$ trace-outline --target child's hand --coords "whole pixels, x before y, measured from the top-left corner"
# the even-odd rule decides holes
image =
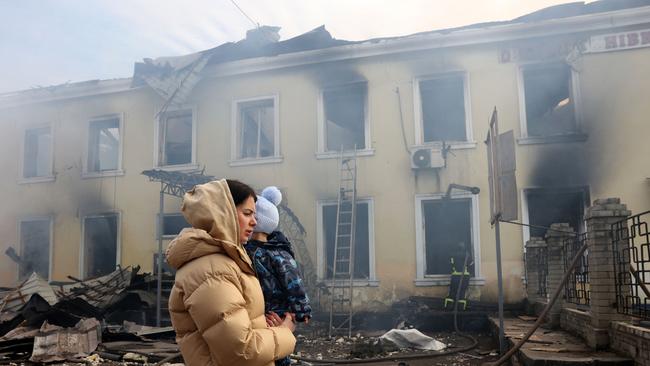
[[[282,318],[274,312],[270,312],[265,314],[266,322],[269,327],[272,327],[279,326],[283,323]]]
[[[284,326],[288,328],[293,332],[294,332],[296,327],[294,319],[294,314],[290,313],[285,313],[285,317],[281,325],[282,326]]]

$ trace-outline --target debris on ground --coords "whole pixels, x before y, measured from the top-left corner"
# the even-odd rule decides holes
[[[67,365],[113,366],[118,365],[141,365],[161,362],[167,366],[181,366],[178,347],[174,340],[175,335],[173,327],[153,327],[156,311],[156,277],[149,274],[138,274],[139,268],[125,267],[101,277],[83,280],[71,277],[69,282],[48,283],[35,273],[15,288],[3,289],[0,293],[0,364],[35,362],[63,362]],[[297,332],[297,345],[293,356],[316,360],[349,360],[389,358],[394,359],[409,355],[426,355],[430,359],[402,362],[411,366],[430,365],[454,365],[461,366],[476,365],[490,359],[494,344],[447,356],[446,350],[459,350],[468,343],[464,337],[438,329],[451,321],[450,312],[441,309],[442,299],[412,298],[396,304],[385,312],[368,310],[356,316],[358,332],[353,336],[328,337],[327,322],[313,319],[308,326],[301,326]],[[462,324],[472,330],[480,329],[485,321],[484,313],[464,311],[460,319]],[[488,336],[483,336],[484,343],[494,341]]]
[[[18,363],[27,362],[76,362],[86,365],[141,364],[149,362],[157,362],[180,352],[174,341],[174,330],[170,327],[151,327],[155,315],[156,296],[152,289],[156,288],[155,277],[148,274],[138,274],[139,267],[125,267],[103,276],[82,281],[73,277],[66,283],[58,282],[50,284],[35,273],[30,276],[17,287],[0,291],[0,362],[10,361]]]
[[[33,351],[29,361],[36,362],[48,362],[70,360],[84,358],[90,355],[91,352],[95,351],[98,345],[101,341],[101,329],[100,324],[95,318],[88,318],[79,321],[74,328],[64,328],[56,325],[52,325],[45,321],[34,339]]]
[[[416,329],[392,329],[380,337],[380,341],[388,341],[396,345],[401,348],[412,348],[430,351],[440,351],[446,348],[445,344],[425,335]]]
[[[421,355],[428,355],[432,358],[417,360],[410,360],[406,363],[412,366],[427,365],[455,365],[460,366],[477,365],[495,358],[487,355],[495,348],[494,339],[490,334],[478,334],[479,346],[475,349],[456,354],[439,356],[440,351],[428,351],[407,346],[401,347],[391,341],[380,338],[388,332],[381,330],[368,330],[360,331],[351,337],[344,336],[328,337],[317,330],[327,326],[313,319],[307,327],[302,326],[297,329],[297,342],[294,354],[295,357],[310,360],[334,360],[338,361],[383,358],[396,359],[402,356]],[[423,336],[436,340],[446,347],[444,351],[458,349],[468,344],[467,339],[454,333],[446,332],[431,332],[421,333],[414,329],[402,329],[410,332],[414,331],[419,333]],[[388,363],[371,363],[368,365],[396,365],[396,362]]]

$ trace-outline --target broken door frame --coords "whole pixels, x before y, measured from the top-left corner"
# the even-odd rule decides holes
[[[543,186],[532,186],[521,188],[520,192],[521,202],[521,212],[522,234],[522,249],[525,254],[525,245],[530,239],[530,228],[527,226],[530,225],[528,202],[527,195],[530,190],[546,190],[564,193],[581,193],[583,194],[585,206],[583,208],[585,213],[587,208],[589,205],[589,201],[591,196],[590,185],[586,184],[587,185],[559,186],[555,187]],[[576,231],[579,232],[581,228],[571,228]],[[585,226],[581,227],[585,229]]]
[[[416,270],[415,286],[434,286],[439,285],[444,286],[450,284],[450,275],[425,275],[426,259],[426,249],[424,223],[424,214],[422,205],[424,201],[433,200],[440,200],[444,199],[445,193],[429,193],[427,194],[416,194],[414,199],[415,207],[415,230],[416,244],[415,248]],[[451,194],[451,199],[470,199],[471,217],[472,228],[471,226],[472,247],[474,258],[474,275],[470,280],[470,285],[480,285],[484,284],[485,280],[482,276],[481,267],[480,223],[479,200],[479,196],[466,192],[459,192]]]
[[[85,236],[85,220],[89,218],[97,218],[117,215],[116,224],[117,224],[116,237],[116,257],[115,262],[116,266],[121,265],[121,246],[122,216],[122,212],[119,210],[111,210],[107,211],[102,211],[90,213],[84,213],[81,217],[81,234],[79,260],[79,275],[81,279],[85,279],[87,275],[85,268],[85,251],[86,247]]]

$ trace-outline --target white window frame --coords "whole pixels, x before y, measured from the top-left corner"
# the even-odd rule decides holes
[[[369,96],[370,92],[370,85],[368,81],[352,81],[352,82],[333,85],[322,89],[319,92],[317,107],[317,112],[318,116],[317,121],[317,146],[316,159],[325,159],[338,158],[340,155],[340,151],[326,151],[327,144],[326,137],[325,108],[324,94],[329,91],[339,89],[357,84],[366,84],[366,94],[364,100],[364,119],[365,149],[356,149],[356,156],[370,156],[374,154],[374,150],[371,145],[372,145],[370,122],[369,114],[370,106]]]
[[[520,63],[517,68],[517,78],[519,109],[520,133],[519,144],[536,144],[545,143],[564,142],[585,141],[588,136],[584,133],[582,105],[580,87],[580,80],[579,73],[569,64],[560,60],[555,61],[531,62]],[[560,135],[538,136],[528,136],[526,105],[524,75],[524,71],[530,69],[541,68],[548,66],[558,65],[565,63],[571,72],[570,83],[570,97],[573,102],[575,129],[573,133]]]
[[[160,213],[157,213],[155,218],[155,222],[156,221],[154,225],[155,229],[155,235],[157,241],[159,238],[159,233],[160,217]],[[164,224],[164,217],[179,216],[183,216],[181,212],[167,212],[163,214],[163,226]],[[173,239],[177,237],[177,234],[167,235],[163,234],[162,236],[163,240],[169,240]]]
[[[531,186],[520,189],[520,192],[522,225],[523,252],[525,252],[525,245],[530,239],[530,228],[526,225],[530,225],[528,198],[529,191],[542,189],[543,190],[556,190],[568,193],[574,192],[575,193],[583,193],[586,197],[584,211],[586,213],[587,204],[589,203],[590,191],[590,186],[584,185],[586,186],[562,186],[558,187],[538,186]],[[584,228],[571,228],[575,230],[580,230]]]
[[[53,271],[54,245],[54,216],[50,215],[37,215],[33,216],[26,216],[19,219],[17,225],[18,230],[19,256],[23,257],[23,241],[21,235],[22,230],[21,229],[23,222],[40,221],[49,221],[49,247],[48,270],[48,276],[47,281],[51,280]],[[16,266],[17,270],[16,275],[16,279],[19,280],[20,274],[20,266],[18,263]]]
[[[469,73],[466,71],[451,71],[443,73],[439,73],[422,76],[417,77],[413,79],[413,88],[415,145],[413,148],[429,147],[442,148],[442,141],[438,141],[424,142],[424,132],[422,106],[422,100],[420,90],[420,82],[457,76],[461,77],[463,81],[463,91],[464,101],[465,119],[466,141],[445,141],[445,144],[450,146],[453,149],[469,149],[477,147],[476,141],[474,141],[472,123],[470,83]]]
[[[416,279],[414,280],[415,286],[448,286],[450,282],[450,274],[425,275],[426,259],[426,250],[424,220],[424,215],[422,205],[424,201],[444,199],[445,194],[420,194],[415,196],[415,222],[416,244]],[[474,256],[474,277],[470,278],[470,285],[484,285],[486,280],[482,277],[481,266],[480,223],[479,212],[479,196],[465,192],[452,193],[451,199],[471,199],[471,226],[472,248]]]
[[[110,114],[95,116],[89,119],[86,124],[86,127],[83,151],[83,160],[82,164],[83,168],[82,173],[82,178],[94,178],[103,177],[124,176],[123,164],[124,135],[124,113],[113,113],[115,114]],[[117,169],[108,171],[96,172],[88,170],[88,158],[89,154],[88,147],[90,136],[90,126],[93,122],[105,120],[116,118],[119,120],[119,128],[120,142],[118,152],[118,165]]]
[[[369,279],[353,279],[353,286],[358,287],[373,287],[380,286],[376,276],[375,253],[375,236],[374,213],[374,202],[373,198],[357,198],[357,203],[366,203],[368,206],[368,214],[369,246],[368,250],[369,270]],[[338,205],[337,199],[317,200],[317,231],[317,272],[318,278],[329,286],[333,284],[333,280],[329,279],[325,279],[326,273],[326,266],[325,239],[323,209],[326,206]]]
[[[17,183],[21,184],[51,182],[55,180],[54,169],[54,124],[50,121],[45,123],[29,124],[24,126],[21,130],[22,136],[20,143],[20,157],[19,161],[20,167],[19,166],[20,176]],[[24,169],[25,165],[25,140],[27,131],[34,129],[39,129],[42,128],[49,128],[50,132],[50,148],[49,171],[48,175],[37,177],[25,177],[25,173]]]
[[[280,140],[280,127],[279,94],[272,94],[248,98],[236,99],[232,100],[231,115],[231,159],[229,163],[230,166],[244,166],[261,164],[278,163],[284,161],[281,155]],[[258,158],[238,158],[238,152],[241,146],[240,136],[237,134],[240,115],[239,105],[242,103],[266,100],[273,99],[274,117],[274,152],[273,156]]]
[[[161,165],[160,146],[160,140],[162,131],[160,127],[161,123],[160,115],[156,114],[153,119],[154,123],[154,162],[155,168],[168,171],[189,171],[196,170],[200,167],[197,162],[197,105],[181,105],[168,108],[165,113],[175,112],[190,111],[192,115],[192,136],[191,159],[190,163],[173,165]]]
[[[79,265],[79,275],[81,279],[86,278],[87,274],[85,272],[85,251],[86,247],[85,238],[85,229],[86,224],[85,220],[91,218],[95,218],[108,217],[116,215],[117,216],[116,247],[116,267],[121,265],[121,241],[122,219],[122,213],[119,211],[104,211],[99,213],[88,213],[81,216],[81,237],[80,242]]]

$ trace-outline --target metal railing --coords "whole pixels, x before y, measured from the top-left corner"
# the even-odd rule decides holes
[[[618,312],[624,314],[650,320],[650,234],[648,226],[648,219],[650,219],[650,210],[613,224],[611,229],[615,276],[616,303]]]
[[[585,251],[578,265],[573,269],[565,287],[565,294],[567,302],[589,307],[590,301],[589,266],[588,251]],[[585,233],[571,237],[564,240],[564,263],[566,271],[570,265],[571,260],[574,258],[587,239],[587,235]]]

